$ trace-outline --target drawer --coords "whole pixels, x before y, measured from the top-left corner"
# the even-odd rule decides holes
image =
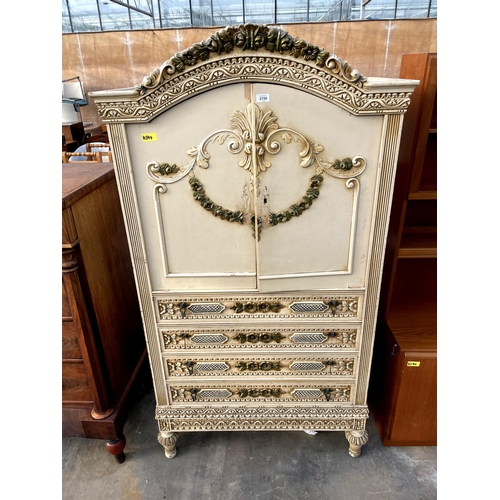
[[[164,297],[159,294],[155,294],[155,298],[157,318],[160,323],[176,320],[191,320],[198,321],[210,319],[223,320],[241,320],[292,319],[303,318],[342,319],[359,320],[362,308],[362,295],[358,293],[350,293],[348,294],[324,295],[304,295],[270,296],[265,295],[224,297],[186,296],[182,298]]]
[[[209,403],[255,403],[259,404],[294,403],[300,404],[305,403],[352,403],[352,398],[354,394],[354,382],[306,381],[299,381],[295,382],[285,381],[278,384],[274,381],[267,382],[263,381],[256,382],[251,380],[239,382],[219,383],[205,382],[195,383],[188,381],[167,383],[167,391],[170,396],[172,405],[205,405]]]
[[[165,368],[169,378],[186,377],[203,377],[220,378],[240,376],[240,377],[263,376],[281,377],[292,376],[301,377],[305,376],[326,377],[353,377],[357,369],[357,358],[353,356],[302,356],[292,357],[284,355],[277,356],[253,356],[249,357],[209,356],[192,358],[180,357],[164,357]]]
[[[216,349],[256,350],[285,348],[290,349],[343,350],[357,350],[360,333],[360,327],[356,325],[341,324],[337,325],[327,324],[303,324],[299,327],[279,328],[274,327],[264,328],[241,328],[237,323],[231,329],[229,324],[222,328],[199,329],[171,328],[159,328],[160,341],[163,352]]]

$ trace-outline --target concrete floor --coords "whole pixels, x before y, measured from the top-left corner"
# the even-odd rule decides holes
[[[302,432],[206,432],[181,434],[177,443],[178,454],[174,459],[166,459],[163,448],[157,441],[157,424],[154,418],[155,403],[153,390],[149,390],[140,397],[131,410],[124,431],[127,441],[125,449],[126,459],[123,464],[117,464],[112,456],[106,452],[104,441],[81,438],[62,438],[62,500],[179,500],[190,499],[213,500],[281,499],[338,500],[425,500],[437,498],[437,447],[383,447],[372,417],[368,421],[367,428],[370,439],[363,448],[361,456],[355,459],[348,456],[348,444],[343,432],[322,432],[312,435]]]

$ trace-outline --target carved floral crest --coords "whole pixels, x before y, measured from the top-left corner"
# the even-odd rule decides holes
[[[158,68],[144,77],[143,81],[135,88],[143,94],[147,89],[155,88],[176,73],[181,73],[189,67],[194,66],[200,62],[209,60],[212,55],[229,54],[238,49],[242,51],[257,51],[261,50],[273,53],[288,54],[300,60],[309,61],[321,68],[326,67],[341,78],[351,83],[360,84],[366,80],[357,70],[352,69],[350,65],[321,48],[300,38],[291,36],[281,28],[250,24],[231,26],[214,33],[208,38],[177,54]]]
[[[122,122],[149,122],[164,111],[197,93],[212,88],[231,84],[240,79],[252,82],[282,82],[336,104],[354,114],[404,113],[408,107],[413,87],[403,86],[396,89],[371,87],[370,81],[337,56],[298,37],[294,37],[280,28],[263,25],[245,24],[227,27],[214,33],[208,38],[176,54],[143,78],[139,84],[127,89],[118,89],[114,91],[98,91],[90,93],[96,104],[99,115],[105,123]]]

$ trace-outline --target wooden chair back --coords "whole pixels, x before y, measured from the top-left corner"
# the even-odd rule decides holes
[[[109,151],[110,150],[110,146],[109,142],[88,142],[84,145],[86,146],[86,151],[89,152],[93,152],[97,151],[93,148],[100,148],[97,150],[102,151],[105,150]]]
[[[86,160],[76,159],[71,161],[71,163],[86,163],[90,162],[97,163],[97,152],[62,152],[62,163],[70,163],[70,158],[75,157],[86,157]]]

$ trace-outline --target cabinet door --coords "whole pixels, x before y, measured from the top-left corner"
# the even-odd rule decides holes
[[[269,131],[265,152],[272,165],[259,174],[260,186],[264,188],[268,203],[257,202],[258,215],[286,213],[285,221],[262,230],[258,246],[258,284],[261,292],[285,290],[316,289],[338,289],[364,286],[377,178],[380,148],[384,121],[382,116],[355,116],[327,101],[295,89],[269,84],[254,84],[253,96],[263,114],[270,112],[276,117],[276,129]],[[309,208],[301,210],[301,205],[317,175],[321,178]],[[262,95],[267,100],[261,103]]]
[[[213,90],[190,99],[164,113],[150,123],[126,125],[142,229],[153,290],[206,290],[256,289],[256,247],[250,226],[221,219],[202,206],[203,196],[196,201],[190,181],[194,175],[203,187],[206,194],[215,204],[234,212],[243,211],[245,202],[244,198],[250,179],[249,171],[237,165],[244,155],[241,142],[231,127],[231,118],[236,110],[245,109],[250,101],[246,98],[244,83]],[[151,141],[143,141],[144,135],[155,138]]]
[[[354,116],[335,105],[304,92],[279,85],[239,83],[207,92],[185,101],[147,124],[127,124],[127,132],[142,227],[153,290],[257,290],[265,292],[307,289],[331,289],[364,286],[384,120],[382,116]]]

